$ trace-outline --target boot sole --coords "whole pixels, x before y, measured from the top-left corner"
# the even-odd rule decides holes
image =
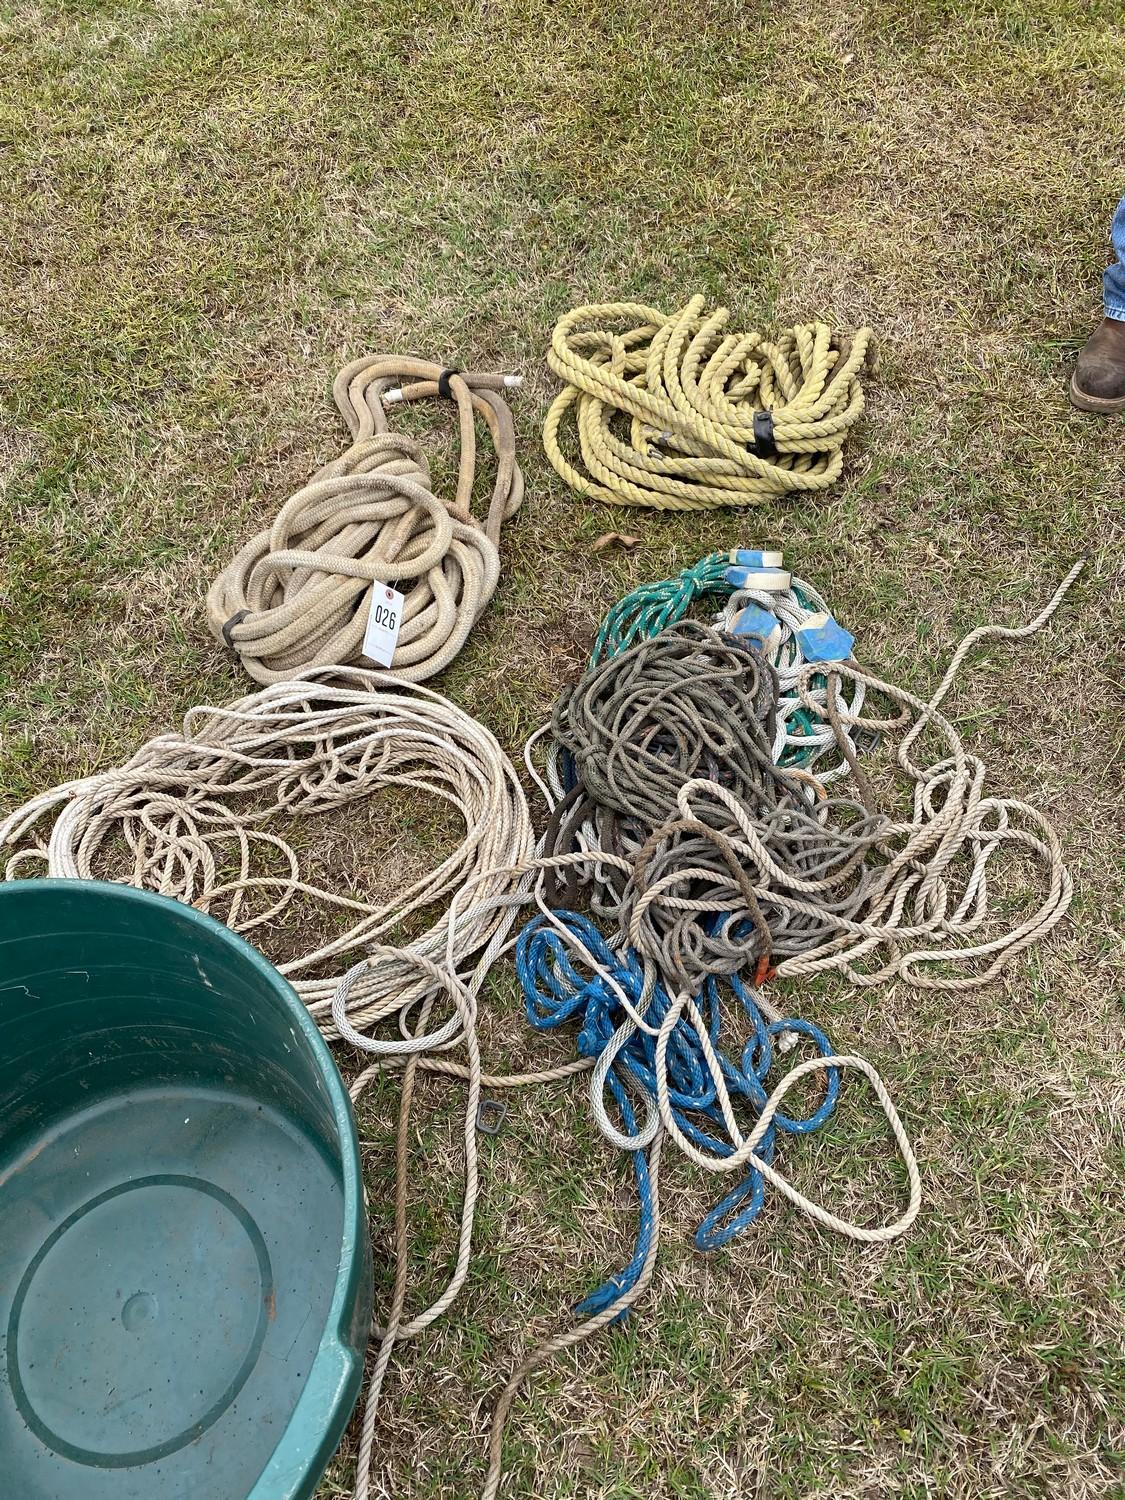
[[[1125,395],[1111,398],[1102,398],[1086,394],[1078,384],[1076,375],[1072,375],[1069,390],[1069,398],[1072,405],[1079,410],[1107,415],[1112,415],[1125,411]]]

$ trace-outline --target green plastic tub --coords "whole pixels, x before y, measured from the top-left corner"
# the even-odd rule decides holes
[[[371,1273],[355,1127],[347,1095],[324,1042],[291,988],[265,959],[230,931],[185,905],[124,886],[52,879],[0,885],[0,1494],[36,1500],[309,1500],[342,1433],[358,1393],[370,1319]]]

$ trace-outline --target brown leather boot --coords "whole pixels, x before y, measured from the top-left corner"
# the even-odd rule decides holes
[[[1069,392],[1071,403],[1081,410],[1109,414],[1125,411],[1125,322],[1105,317],[1081,350],[1072,379]]]

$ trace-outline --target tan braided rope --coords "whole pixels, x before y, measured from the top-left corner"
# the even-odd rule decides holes
[[[417,682],[439,673],[454,659],[494,593],[500,576],[499,544],[502,526],[523,502],[523,478],[515,458],[515,436],[510,410],[500,393],[517,377],[444,371],[441,365],[413,358],[379,356],[355,360],[339,372],[333,394],[351,435],[351,446],[287,500],[268,529],[253,537],[216,579],[207,596],[207,619],[212,633],[232,646],[250,675],[262,684],[289,680],[308,667],[370,662],[361,653],[374,585],[393,585],[404,593],[402,622],[391,666],[381,670],[391,680]],[[435,494],[425,452],[411,436],[390,432],[386,407],[440,397],[444,386],[457,410],[460,451],[456,492],[449,502]],[[484,420],[496,449],[496,473],[486,515],[479,519],[472,511],[477,470],[475,415]]]
[[[679,510],[751,505],[794,492],[820,491],[832,485],[842,470],[844,441],[864,410],[860,379],[873,335],[864,327],[847,340],[820,323],[794,326],[771,341],[756,332],[732,332],[726,307],[706,312],[704,299],[697,295],[671,317],[644,305],[624,302],[580,307],[565,315],[554,328],[547,362],[565,385],[549,408],[544,427],[544,450],[555,469],[577,492],[611,503]],[[568,459],[559,433],[572,415],[580,461]],[[773,436],[764,442],[755,432],[755,413],[768,413]]]

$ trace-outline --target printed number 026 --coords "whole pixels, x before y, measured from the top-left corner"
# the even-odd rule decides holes
[[[378,625],[391,630],[395,629],[396,623],[396,615],[394,609],[389,609],[381,605],[376,605],[374,613],[375,621]]]

